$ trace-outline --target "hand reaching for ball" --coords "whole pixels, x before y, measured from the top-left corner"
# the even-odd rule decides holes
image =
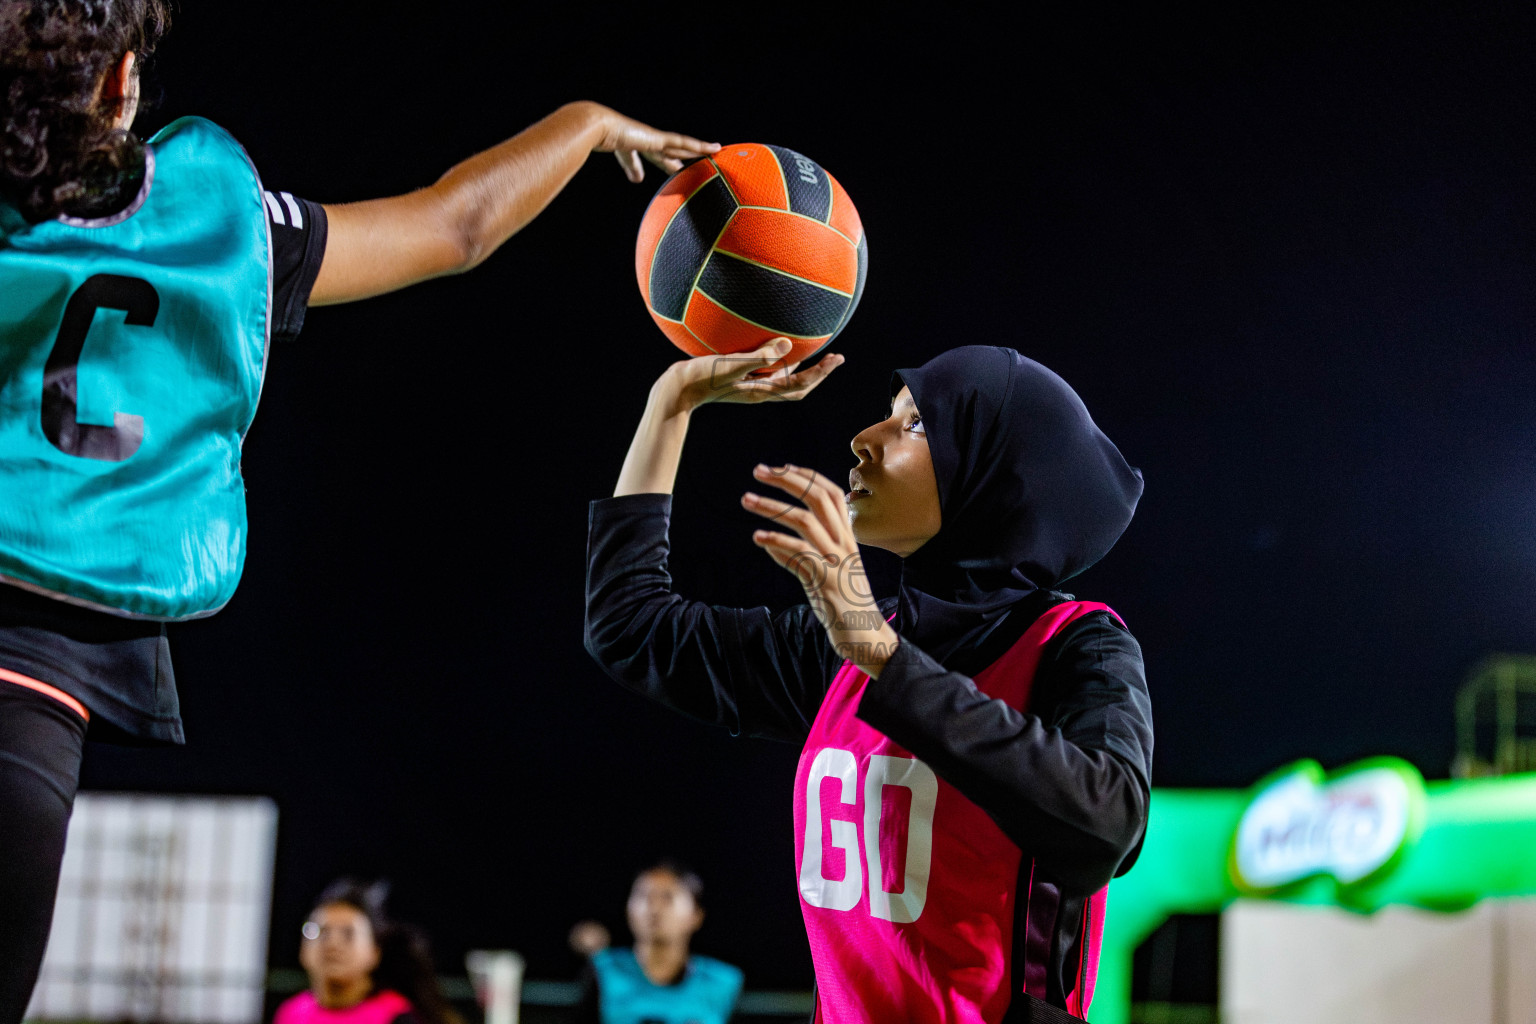
[[[638,183],[644,180],[643,159],[669,174],[677,172],[685,161],[716,153],[721,147],[718,143],[705,142],[689,136],[660,131],[596,103],[590,105],[599,121],[602,133],[600,140],[593,148],[593,152],[612,152],[630,181]]]
[[[761,373],[791,351],[791,342],[786,338],[775,338],[754,350],[737,354],[700,356],[672,364],[652,389],[672,412],[688,412],[711,401],[750,404],[769,401],[799,401],[823,382],[845,360],[840,354],[830,354],[804,371],[798,370],[798,363],[783,366],[768,373]]]

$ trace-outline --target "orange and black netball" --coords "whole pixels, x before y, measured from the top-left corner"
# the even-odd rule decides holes
[[[847,324],[860,298],[866,277],[867,245],[859,216],[843,187],[815,162],[784,147],[750,143],[726,146],[713,156],[686,166],[662,185],[642,219],[636,247],[636,273],[645,304],[661,330],[678,348],[691,355],[748,351],[777,336],[789,337],[794,345],[781,363],[801,362],[823,349]]]

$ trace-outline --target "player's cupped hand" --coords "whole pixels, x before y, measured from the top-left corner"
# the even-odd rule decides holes
[[[877,607],[849,519],[843,489],[824,475],[796,465],[773,466],[759,465],[752,471],[756,480],[798,500],[799,504],[750,492],[741,497],[743,507],[788,530],[758,529],[752,540],[798,580],[837,652],[876,678],[900,639]]]
[[[707,142],[685,135],[661,131],[625,116],[609,108],[594,104],[603,130],[601,139],[594,147],[594,152],[612,152],[630,180],[638,183],[644,180],[643,159],[669,174],[677,172],[686,161],[710,155],[721,148],[718,143]]]
[[[749,352],[700,356],[674,363],[658,380],[655,387],[664,390],[670,411],[687,412],[709,402],[754,403],[777,401],[799,401],[823,382],[845,360],[840,354],[829,354],[810,367],[800,371],[798,363],[780,367],[768,373],[762,372],[776,363],[792,349],[792,343],[787,338],[776,338]]]

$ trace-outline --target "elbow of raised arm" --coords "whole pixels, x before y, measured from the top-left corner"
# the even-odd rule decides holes
[[[1113,818],[1112,827],[1105,835],[1105,855],[1103,865],[1106,872],[1103,884],[1129,870],[1139,856],[1148,820],[1149,793],[1134,776],[1124,788],[1121,811]]]
[[[601,615],[594,617],[589,609],[584,621],[583,644],[590,657],[614,680],[631,689],[644,685],[650,676],[652,667],[650,658],[646,656],[644,633],[635,634],[630,617],[618,615]]]
[[[463,184],[446,177],[418,194],[423,198],[424,214],[429,220],[427,230],[435,256],[436,276],[458,274],[474,269],[497,248],[492,238],[489,218],[481,203]]]
[[[1085,896],[1096,892],[1130,869],[1139,855],[1148,818],[1149,794],[1138,773],[1110,756],[1112,782],[1101,789],[1087,818],[1091,825],[1073,830],[1045,860],[1049,862],[1052,874],[1066,893]]]
[[[583,644],[590,657],[608,672],[613,673],[616,665],[624,659],[615,642],[622,637],[622,630],[616,630],[600,622],[595,622],[589,613],[584,620]]]
[[[497,250],[504,239],[497,236],[491,216],[486,212],[477,210],[465,216],[458,225],[455,234],[455,243],[459,262],[457,273],[474,269],[484,262]]]
[[[460,274],[476,268],[487,259],[496,247],[488,242],[485,233],[473,218],[465,218],[451,225],[447,231],[447,248],[449,255],[449,274]]]
[[[1118,835],[1097,836],[1077,849],[1068,857],[1058,859],[1050,872],[1058,881],[1063,891],[1071,895],[1089,895],[1102,889],[1129,869],[1139,853],[1144,822],[1133,829],[1128,828]]]

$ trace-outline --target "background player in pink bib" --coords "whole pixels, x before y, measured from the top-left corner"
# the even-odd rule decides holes
[[[300,957],[311,987],[284,1001],[275,1012],[272,1024],[465,1024],[462,1018],[453,1010],[439,984],[433,959],[421,932],[413,926],[392,920],[386,911],[387,882],[364,885],[350,879],[340,879],[325,888],[304,925]]]
[[[819,1021],[999,1022],[1038,1019],[1048,1005],[1086,1017],[1092,989],[1106,884],[1135,861],[1146,821],[1153,737],[1140,648],[1112,610],[1053,590],[1103,556],[1127,527],[1142,489],[1141,477],[1095,425],[1075,392],[1050,370],[1005,347],[963,346],[894,377],[891,415],[857,434],[848,492],[807,468],[757,466],[754,477],[800,502],[747,493],[742,504],[782,528],[756,531],[753,540],[802,582],[808,602],[781,612],[713,607],[673,595],[667,570],[670,494],[690,416],[705,402],[799,399],[822,382],[842,358],[765,381],[745,376],[774,362],[788,347],[783,340],[766,345],[727,376],[711,356],[674,364],[656,383],[613,496],[590,509],[586,638],[588,650],[621,683],[695,717],[752,735],[803,744],[794,790],[798,887],[816,972]],[[878,600],[869,591],[858,549],[860,543],[886,548],[904,558],[897,596]]]

